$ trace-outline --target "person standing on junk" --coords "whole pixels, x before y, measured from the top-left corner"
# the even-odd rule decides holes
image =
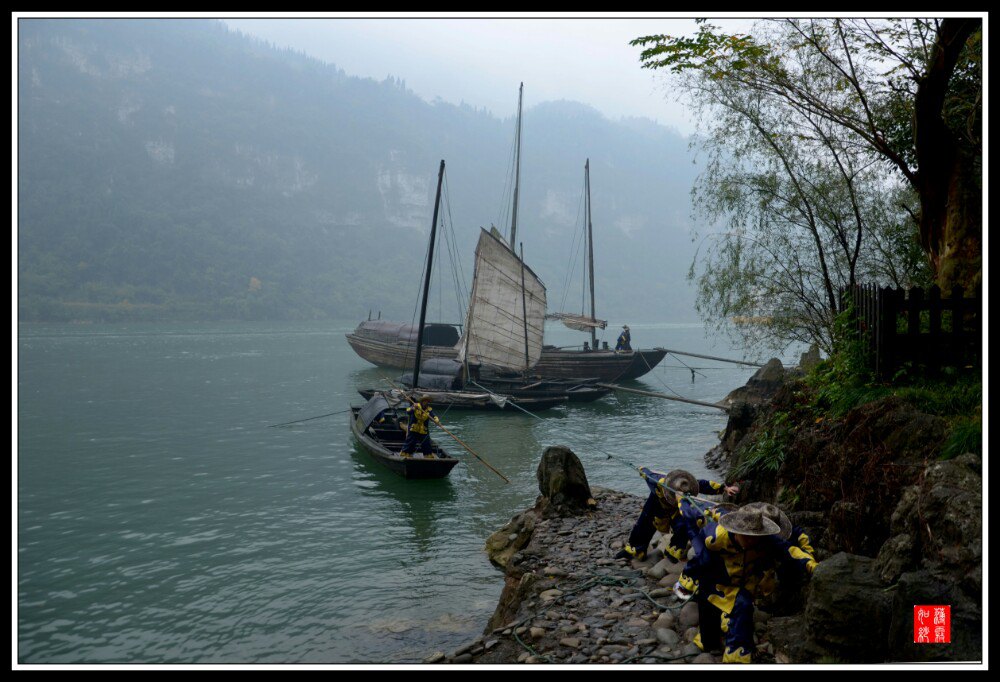
[[[628,325],[623,325],[623,330],[618,338],[615,350],[618,351],[631,351],[632,349],[630,343],[630,331]]]
[[[418,403],[414,403],[411,407],[407,408],[407,436],[400,454],[405,458],[412,457],[418,445],[423,457],[434,457],[429,435],[428,422],[432,420],[440,426],[440,421],[433,411],[431,404],[431,396],[423,395]]]

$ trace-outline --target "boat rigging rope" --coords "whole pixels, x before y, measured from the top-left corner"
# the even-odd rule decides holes
[[[447,229],[443,230],[451,264],[456,296],[459,308],[458,318],[464,322],[465,312],[468,307],[469,293],[465,286],[464,271],[461,264],[461,260],[458,256],[458,241],[455,233],[450,201],[450,189],[448,183],[447,168],[444,175],[445,184],[445,206],[448,219]]]
[[[586,225],[584,221],[582,230],[574,230],[573,237],[569,251],[570,257],[570,266],[564,279],[563,290],[563,295],[560,304],[559,310],[566,311],[566,303],[570,289],[570,285],[576,265],[577,259],[580,255],[584,247],[585,239],[578,239],[581,235],[586,233]],[[579,204],[578,202],[577,214],[573,224],[579,227],[581,209],[584,199],[584,194],[581,190],[581,196]],[[586,269],[584,265],[584,273]]]
[[[510,151],[508,157],[508,163],[505,173],[505,183],[500,200],[500,207],[498,213],[496,226],[499,225],[502,234],[509,240],[508,232],[509,228],[509,221],[508,219],[511,215],[512,199],[514,180],[514,159],[517,140],[516,125],[516,118],[515,120],[515,133],[511,141]]]

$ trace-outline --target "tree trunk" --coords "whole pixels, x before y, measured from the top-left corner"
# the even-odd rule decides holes
[[[962,142],[950,131],[943,118],[943,110],[949,82],[968,38],[982,26],[980,19],[944,19],[941,23],[936,43],[924,77],[919,82],[915,100],[914,123],[915,146],[918,170],[915,184],[920,197],[920,234],[922,246],[930,258],[937,284],[947,292],[956,284],[972,290],[981,280],[981,192],[970,191],[968,175],[971,171],[969,163],[958,151]]]

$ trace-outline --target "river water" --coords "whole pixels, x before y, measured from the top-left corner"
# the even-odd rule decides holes
[[[645,495],[645,485],[635,472],[606,454],[662,469],[685,468],[700,477],[709,475],[702,458],[726,424],[723,412],[676,402],[623,394],[541,413],[541,420],[515,411],[493,414],[438,411],[447,427],[513,481],[508,485],[452,444],[451,452],[467,460],[442,481],[405,481],[374,463],[353,444],[346,413],[275,429],[270,425],[332,412],[360,403],[357,388],[385,386],[380,371],[356,356],[343,337],[356,323],[313,323],[70,325],[20,325],[18,339],[16,451],[18,660],[23,663],[416,663],[435,650],[447,651],[479,634],[496,605],[503,579],[482,551],[487,536],[536,499],[536,466],[546,445],[567,444],[581,457],[591,484]],[[668,356],[657,369],[630,386],[713,402],[746,382],[754,368]],[[726,339],[707,334],[700,325],[632,325],[633,343],[741,358]],[[559,345],[581,342],[581,334],[553,328],[545,341]],[[681,362],[700,368],[695,381]]]

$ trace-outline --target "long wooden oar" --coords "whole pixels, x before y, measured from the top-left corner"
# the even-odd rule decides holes
[[[440,424],[435,422],[436,426],[450,436],[466,450],[480,461],[485,466],[499,476],[504,482],[509,484],[510,480],[487,462],[466,444]],[[416,407],[416,401],[412,400],[404,391],[394,384],[391,380],[384,376],[382,377],[387,383],[394,388],[409,402]]]

